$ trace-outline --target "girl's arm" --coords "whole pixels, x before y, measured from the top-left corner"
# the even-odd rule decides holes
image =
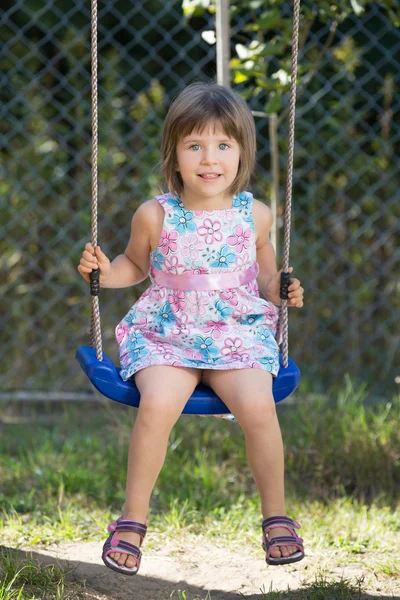
[[[259,289],[266,299],[276,305],[280,305],[280,281],[281,271],[277,272],[275,253],[269,235],[273,220],[271,210],[261,202],[254,200],[253,209],[253,216],[254,220],[256,237],[257,259],[259,266],[259,274],[257,281]],[[304,298],[304,290],[301,286],[299,280],[295,278],[290,278],[288,306],[302,307]],[[288,271],[292,272],[293,268],[289,267]]]
[[[100,268],[100,285],[104,288],[119,288],[128,287],[139,283],[147,278],[150,264],[150,253],[157,245],[161,233],[163,220],[163,209],[156,200],[151,200],[140,206],[136,211],[132,219],[130,239],[124,253],[116,257],[111,264],[105,253],[97,246],[94,257],[92,245],[87,244],[78,270],[88,282],[91,269]]]
[[[257,255],[257,260],[259,267],[259,274],[257,280],[260,291],[266,299],[279,306],[280,302],[279,293],[276,296],[276,290],[270,289],[272,281],[277,274],[277,270],[275,252],[270,239],[270,232],[273,221],[272,213],[268,206],[257,200],[254,200],[253,207],[253,216],[255,227]]]

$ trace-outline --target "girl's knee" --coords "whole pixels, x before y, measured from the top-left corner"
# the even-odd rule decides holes
[[[265,428],[277,420],[276,406],[272,398],[267,401],[265,397],[264,397],[259,399],[255,398],[252,398],[251,402],[246,403],[236,418],[243,429],[248,428],[254,429]]]
[[[159,428],[172,427],[179,417],[183,409],[182,402],[178,403],[176,398],[169,397],[166,395],[142,395],[136,420],[140,422],[141,424],[150,428]]]

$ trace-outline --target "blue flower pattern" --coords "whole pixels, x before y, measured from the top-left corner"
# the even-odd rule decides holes
[[[163,255],[158,248],[153,252],[152,256],[152,260],[154,264],[155,268],[161,270],[165,260]]]
[[[171,324],[175,322],[175,317],[171,309],[171,307],[169,303],[168,302],[163,304],[159,313],[155,316],[154,321],[159,325],[167,325]]]
[[[203,338],[198,335],[195,339],[195,348],[197,349],[207,358],[214,355],[215,356],[219,354],[219,350],[213,343],[213,339],[209,337]]]
[[[220,249],[218,253],[217,257],[215,261],[211,262],[210,266],[217,268],[226,268],[234,264],[236,257],[234,253],[227,245],[223,245]]]
[[[233,308],[229,306],[229,304],[221,300],[217,300],[215,303],[215,307],[219,314],[220,318],[225,319],[232,315],[233,311]]]
[[[244,324],[251,326],[255,325],[257,322],[263,319],[262,315],[256,314],[248,314],[242,319]]]
[[[175,228],[181,235],[186,233],[187,231],[191,232],[195,232],[197,228],[193,221],[193,214],[180,208],[175,211],[177,213],[170,219],[170,223],[175,226]]]

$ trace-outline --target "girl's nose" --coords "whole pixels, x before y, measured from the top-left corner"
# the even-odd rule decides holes
[[[208,165],[217,164],[218,161],[212,151],[208,151],[203,154],[202,161],[200,161],[204,164],[210,164]]]

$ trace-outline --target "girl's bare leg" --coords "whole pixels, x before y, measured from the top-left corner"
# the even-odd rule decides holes
[[[284,495],[284,454],[281,433],[272,393],[272,376],[266,371],[259,369],[241,369],[228,371],[203,371],[202,381],[210,386],[228,407],[237,420],[244,432],[248,462],[260,495],[263,519],[273,516],[282,516],[286,515]],[[298,551],[295,546],[282,546],[274,549],[271,553],[272,557],[288,556]],[[287,529],[275,528],[270,533],[270,538],[288,535]]]
[[[180,367],[160,366],[152,366],[139,371],[135,376],[135,381],[141,396],[140,404],[131,437],[128,460],[128,466],[126,490],[126,500],[123,514],[124,518],[145,523],[148,515],[150,497],[160,471],[164,462],[170,433],[174,425],[178,419],[188,399],[201,379],[201,370]],[[119,564],[132,568],[136,564],[132,556],[116,552],[109,555]],[[127,532],[120,532],[117,537],[138,546],[140,539],[138,534]]]

